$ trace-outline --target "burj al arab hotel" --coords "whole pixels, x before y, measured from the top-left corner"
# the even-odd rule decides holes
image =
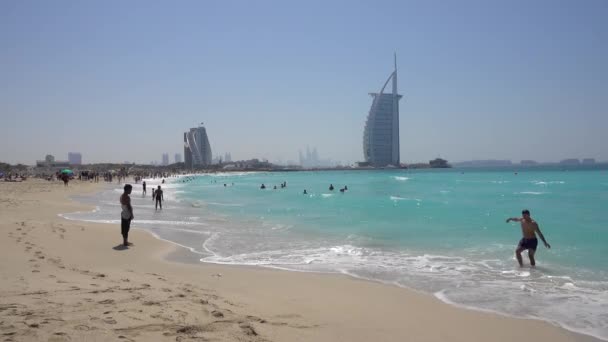
[[[397,73],[396,54],[395,59],[394,70],[384,84],[379,93],[369,93],[374,98],[366,120],[363,137],[363,147],[364,159],[369,165],[377,167],[394,166],[399,167],[400,163],[399,115],[399,101],[402,96],[397,93]],[[392,79],[392,93],[384,93],[386,87]]]

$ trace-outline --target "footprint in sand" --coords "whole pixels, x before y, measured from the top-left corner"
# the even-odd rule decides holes
[[[117,324],[117,321],[115,320],[111,317],[108,317],[104,319],[103,322],[107,324]]]
[[[245,334],[249,336],[257,336],[258,334],[252,326],[248,324],[243,324],[239,326]]]
[[[260,323],[264,323],[268,322],[264,319],[254,316],[249,315],[245,317],[249,318],[247,319]]]
[[[161,303],[157,301],[145,301],[141,304],[147,306],[157,305],[161,305]]]

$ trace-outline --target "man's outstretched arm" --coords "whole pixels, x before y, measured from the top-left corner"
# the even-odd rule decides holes
[[[546,247],[546,248],[550,249],[551,247],[547,242],[538,225],[538,224],[535,223],[535,231],[536,231]]]
[[[505,221],[508,223],[511,221],[521,222],[519,221],[521,221],[521,218],[509,218]]]

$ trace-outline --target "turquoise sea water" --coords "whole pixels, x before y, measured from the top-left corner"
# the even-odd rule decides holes
[[[203,262],[246,265],[258,265],[302,271],[335,272],[412,288],[432,293],[442,300],[459,305],[523,317],[541,318],[574,330],[608,340],[608,170],[557,170],[535,169],[517,171],[452,169],[411,171],[405,170],[248,173],[230,173],[172,178],[165,186],[167,200],[163,212],[154,212],[150,196],[142,198],[137,187],[132,195],[137,219],[134,224],[148,229],[160,237],[187,247],[200,255]],[[518,223],[505,223],[506,218],[520,215],[523,208],[529,209],[552,247],[548,250],[539,242],[536,269],[518,267],[513,252],[522,234]],[[119,189],[112,189],[93,199],[98,208],[95,212],[68,214],[68,218],[117,223]],[[343,193],[338,190],[346,185],[349,189]],[[330,184],[334,185],[335,191],[327,190]],[[279,187],[282,182],[287,182],[287,188]],[[151,186],[160,180],[148,180]]]

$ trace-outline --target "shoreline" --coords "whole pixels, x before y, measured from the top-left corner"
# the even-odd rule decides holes
[[[549,339],[556,341],[600,341],[592,336],[573,332],[537,318],[517,318],[449,304],[430,294],[403,287],[336,273],[290,272],[276,268],[197,263],[190,264],[179,260],[179,253],[195,254],[186,247],[158,238],[144,228],[132,229],[135,246],[122,250],[117,249],[120,240],[119,229],[108,229],[107,224],[85,222],[65,219],[58,214],[90,207],[73,201],[69,197],[99,190],[101,184],[73,183],[67,192],[56,183],[27,181],[19,184],[0,185],[3,197],[0,221],[1,232],[10,238],[2,240],[0,295],[0,332],[15,339],[85,337],[106,340],[141,338],[156,340],[174,340],[178,338],[217,337],[223,340],[238,340],[265,341],[272,340],[365,341],[373,339],[401,341],[416,336],[419,340],[438,341],[448,339],[458,341],[482,340],[505,341],[524,338]],[[61,317],[62,323],[29,322],[54,313],[53,305],[42,300],[43,292],[67,308],[90,305],[90,310],[114,313],[122,319],[78,316],[77,310]],[[100,300],[85,301],[93,295],[103,294]],[[66,283],[79,288],[71,293]],[[105,287],[113,291],[102,292],[95,289]],[[24,316],[28,325],[17,324]],[[118,306],[121,310],[116,311],[106,306]],[[23,311],[36,314],[18,316]],[[121,291],[128,292],[126,300]]]
[[[510,319],[523,320],[530,320],[542,322],[563,330],[592,339],[588,341],[608,341],[608,340],[576,329],[563,326],[556,322],[540,317],[533,316],[519,317],[506,313],[501,312],[497,310],[487,309],[457,303],[449,299],[440,291],[433,293],[427,292],[396,283],[385,282],[377,279],[363,277],[348,273],[330,272],[299,270],[266,265],[248,265],[226,264],[204,261],[197,257],[199,253],[192,251],[190,247],[183,246],[174,242],[159,237],[143,228],[137,228],[159,240],[173,245],[173,249],[162,257],[166,261],[181,264],[199,265],[204,264],[233,268],[249,268],[270,270],[280,272],[286,272],[305,273],[333,277],[340,277],[348,280],[363,281],[401,289],[434,299],[446,305],[452,306],[458,309],[477,312],[485,314],[494,315]]]

